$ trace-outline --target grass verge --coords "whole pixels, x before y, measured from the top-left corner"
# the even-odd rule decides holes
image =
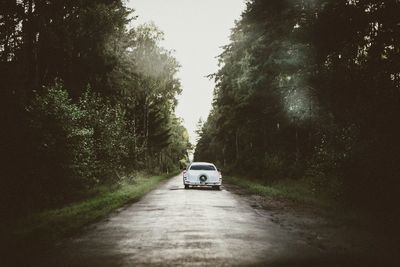
[[[268,183],[252,179],[248,179],[239,177],[228,176],[224,176],[224,182],[239,186],[243,190],[253,194],[270,197],[278,199],[282,199],[289,200],[300,203],[305,204],[309,204],[317,206],[324,208],[332,207],[334,205],[334,201],[331,196],[325,193],[319,192],[317,193],[308,183],[303,180],[291,180],[287,179]]]
[[[141,176],[127,182],[121,183],[121,185],[109,191],[102,189],[101,193],[83,201],[71,204],[62,208],[49,210],[35,214],[23,219],[11,226],[14,230],[9,232],[9,240],[13,243],[18,243],[19,246],[33,242],[44,244],[49,244],[78,231],[84,226],[99,220],[105,217],[113,211],[127,204],[138,200],[147,193],[156,187],[162,181],[174,175],[175,174],[167,174],[156,176]]]

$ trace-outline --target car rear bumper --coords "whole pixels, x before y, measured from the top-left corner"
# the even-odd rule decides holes
[[[201,186],[218,186],[222,185],[222,180],[215,182],[195,182],[187,180],[185,180],[183,181],[184,185]]]

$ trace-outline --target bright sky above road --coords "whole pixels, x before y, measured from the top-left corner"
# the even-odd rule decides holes
[[[135,14],[139,16],[134,25],[153,21],[165,34],[165,40],[161,45],[166,48],[175,50],[175,56],[181,65],[181,69],[178,75],[182,84],[183,92],[178,99],[177,115],[184,119],[184,125],[188,130],[192,141],[194,144],[196,124],[199,118],[206,119],[211,108],[214,83],[204,76],[217,72],[218,67],[216,58],[222,51],[221,46],[229,43],[230,30],[234,25],[234,21],[238,19],[245,6],[245,0],[130,0],[128,6],[135,9]]]

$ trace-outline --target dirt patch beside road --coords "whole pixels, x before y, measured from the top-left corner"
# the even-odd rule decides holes
[[[305,262],[288,260],[286,265],[305,266],[318,266],[322,264],[330,266],[386,266],[394,264],[399,264],[400,260],[397,251],[398,246],[390,237],[383,235],[377,225],[351,215],[336,209],[332,210],[286,199],[254,194],[234,184],[225,183],[225,188],[245,201],[259,213],[270,218],[270,220],[292,235],[296,237],[298,243],[302,243],[317,249],[321,252],[321,257],[311,258]],[[286,266],[283,260],[279,265]]]

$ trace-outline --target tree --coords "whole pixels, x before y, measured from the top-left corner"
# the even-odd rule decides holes
[[[62,205],[85,195],[99,183],[110,185],[118,182],[124,174],[134,171],[162,172],[177,169],[182,160],[187,160],[187,150],[190,146],[186,131],[175,114],[176,97],[182,90],[176,75],[179,65],[172,53],[159,45],[164,34],[153,24],[130,28],[128,23],[132,18],[132,13],[121,0],[71,1],[50,1],[21,0],[0,2],[0,80],[2,95],[0,106],[2,117],[2,129],[8,129],[0,132],[1,152],[5,157],[0,187],[6,191],[1,194],[2,203],[15,203],[6,207],[10,212],[31,210],[48,206]]]
[[[338,184],[344,185],[333,190],[345,192],[347,197],[364,204],[374,196],[374,206],[390,205],[399,189],[392,186],[398,177],[399,131],[395,125],[400,115],[399,66],[399,44],[400,30],[398,25],[399,1],[329,1],[274,1],[249,0],[246,9],[232,31],[230,44],[226,45],[220,57],[220,69],[212,76],[216,82],[213,110],[204,125],[195,152],[195,159],[207,158],[218,160],[207,152],[212,151],[218,155],[224,155],[224,165],[237,173],[241,171],[247,175],[257,175],[267,180],[291,177],[296,178],[307,177],[325,189]],[[365,189],[360,192],[360,184]]]

